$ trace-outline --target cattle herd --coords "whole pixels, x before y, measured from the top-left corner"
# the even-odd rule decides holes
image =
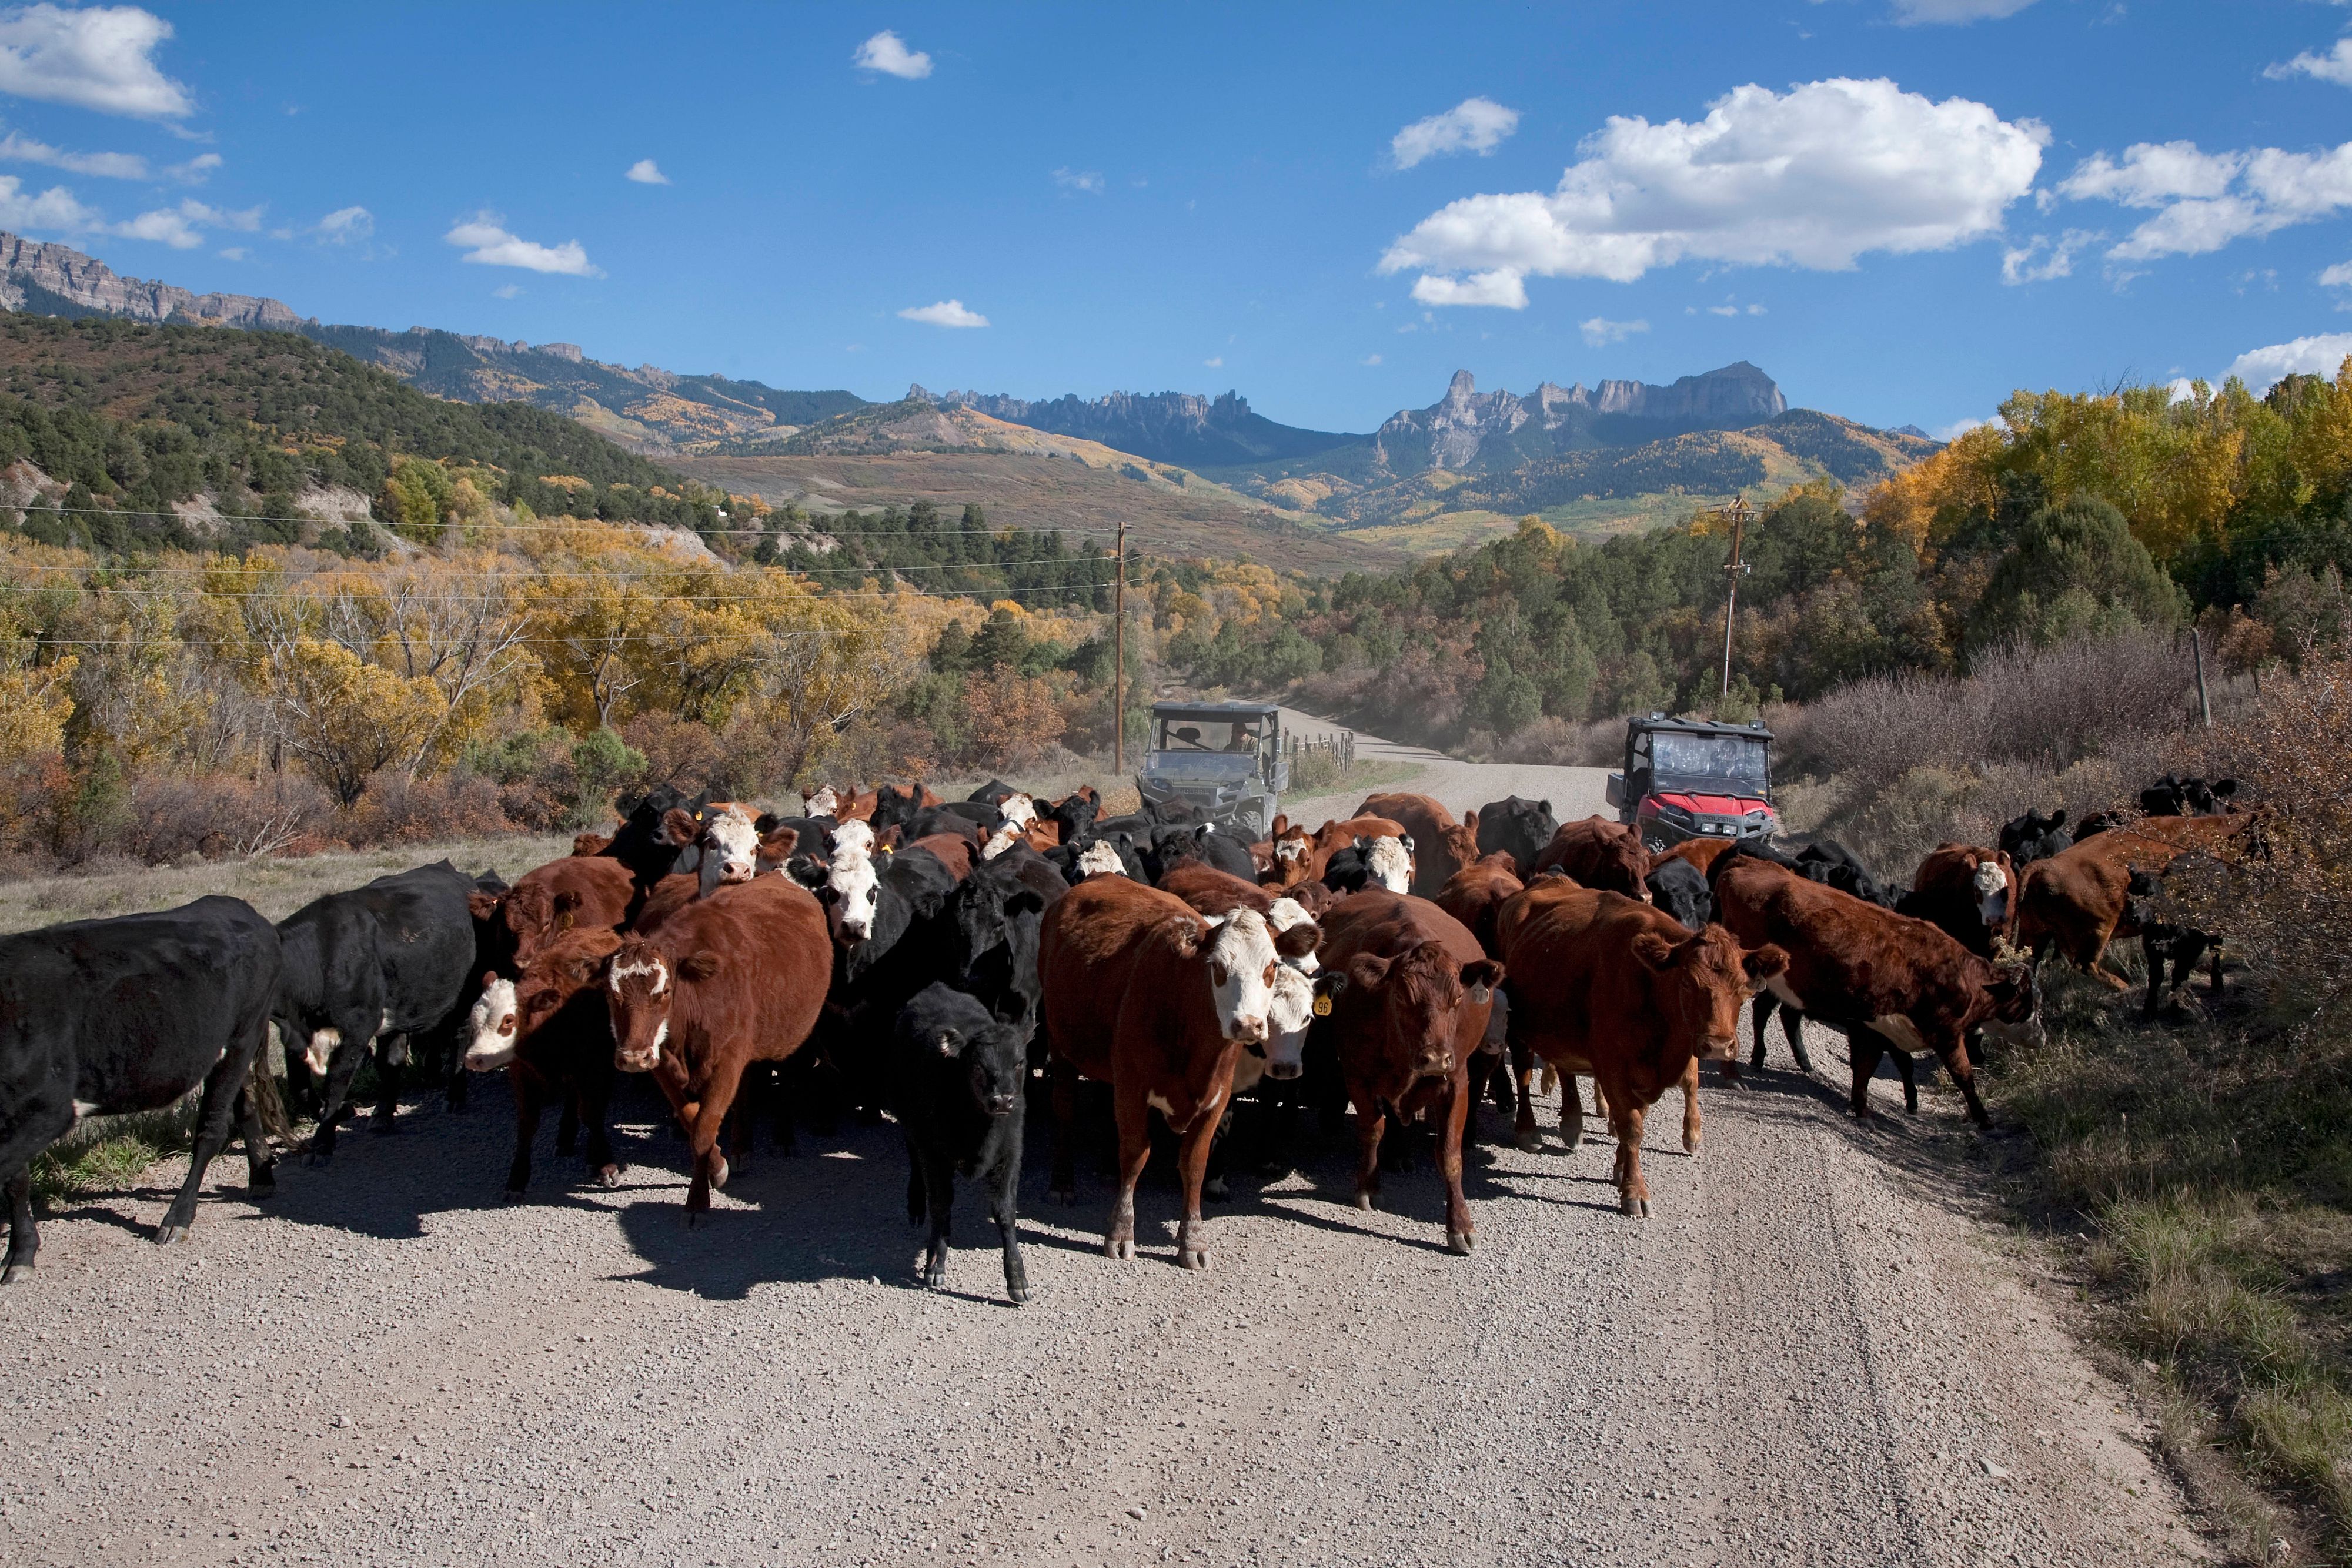
[[[2159,917],[2160,878],[2184,855],[2259,853],[2259,814],[2232,809],[2231,784],[2167,777],[2127,810],[2077,823],[2029,811],[1990,845],[1942,844],[1897,894],[1841,847],[1696,841],[1654,855],[1631,829],[1600,817],[1558,824],[1548,802],[1507,798],[1455,820],[1426,795],[1377,794],[1312,832],[1280,817],[1257,844],[1173,810],[1106,818],[1091,788],[1047,802],[997,781],[957,802],[914,786],[815,790],[793,818],[657,789],[616,826],[509,883],[434,863],[317,899],[274,927],[238,899],[211,896],[166,913],[76,922],[0,939],[0,1167],[12,1208],[5,1280],[26,1278],[37,1254],[29,1164],[86,1115],[166,1107],[200,1087],[192,1162],[155,1239],[186,1233],[208,1163],[239,1133],[256,1199],[274,1187],[255,1071],[273,1026],[284,1046],[286,1085],[317,1115],[309,1157],[328,1160],[360,1062],[376,1060],[376,1126],[389,1131],[407,1068],[429,1069],[459,1108],[470,1072],[506,1070],[518,1121],[507,1196],[525,1194],[539,1120],[554,1108],[561,1154],[583,1138],[590,1179],[619,1177],[605,1124],[620,1073],[644,1073],[660,1089],[689,1148],[688,1221],[746,1161],[763,1105],[787,1146],[796,1117],[894,1116],[909,1151],[908,1217],[929,1228],[926,1280],[944,1281],[956,1175],[986,1190],[1013,1301],[1030,1293],[1015,1215],[1025,1114],[1033,1098],[1053,1110],[1052,1192],[1074,1197],[1079,1139],[1108,1126],[1118,1181],[1105,1239],[1111,1257],[1135,1255],[1136,1189],[1163,1122],[1182,1191],[1177,1260],[1209,1266],[1202,1197],[1220,1197],[1236,1143],[1268,1159],[1306,1109],[1340,1128],[1353,1108],[1359,1205],[1374,1205],[1383,1169],[1428,1144],[1444,1184],[1448,1246],[1472,1251],[1475,1219],[1462,1190],[1463,1139],[1475,1103],[1491,1093],[1522,1147],[1539,1148],[1535,1074],[1562,1080],[1560,1138],[1579,1145],[1586,1076],[1612,1132],[1622,1211],[1650,1212],[1641,1157],[1643,1116],[1669,1087],[1682,1090],[1685,1148],[1698,1146],[1698,1062],[1737,1079],[1738,1023],[1752,1001],[1754,1071],[1774,1012],[1801,1069],[1806,1017],[1846,1034],[1857,1116],[1881,1058],[1892,1051],[1914,1111],[1913,1053],[1933,1051],[1981,1124],[1972,1053],[2036,1030],[2041,962],[2052,952],[2121,990],[2102,956],[2118,936],[2143,939],[2151,1012],[2219,949],[2212,936]]]

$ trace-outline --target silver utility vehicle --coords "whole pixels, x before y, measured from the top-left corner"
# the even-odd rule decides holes
[[[1138,777],[1139,789],[1146,802],[1184,801],[1201,815],[1252,842],[1267,837],[1278,808],[1278,795],[1288,787],[1288,761],[1283,753],[1278,708],[1272,704],[1242,702],[1188,703],[1160,702],[1152,710],[1151,746]]]

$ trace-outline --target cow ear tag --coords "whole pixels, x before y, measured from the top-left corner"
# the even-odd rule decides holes
[[[1332,1002],[1328,995],[1319,994],[1314,998],[1313,1010],[1316,1017],[1328,1017],[1332,1010]]]

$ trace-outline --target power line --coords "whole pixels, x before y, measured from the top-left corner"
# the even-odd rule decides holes
[[[641,519],[561,518],[480,523],[437,522],[431,526],[454,530],[519,531],[564,531],[585,528],[636,528],[699,534],[699,530],[683,524]],[[946,538],[962,532],[960,521],[933,529],[832,529],[812,525],[806,532],[774,536],[797,542],[818,538],[901,537]],[[183,512],[101,507],[65,507],[42,502],[0,505],[0,510],[73,516],[168,517],[182,522],[196,521]],[[369,517],[324,518],[309,513],[289,516],[215,512],[213,519],[222,522],[274,522],[343,526],[357,522],[394,532],[397,527]],[[1043,527],[1003,526],[988,529],[989,536],[1055,533],[1111,536],[1118,532],[1115,526],[1053,525]]]
[[[824,568],[803,568],[777,565],[764,569],[794,577],[859,575],[929,570],[1000,570],[1011,572],[1033,567],[1076,564],[1114,565],[1115,557],[1108,554],[1048,557],[1011,561],[880,563]],[[526,570],[498,573],[449,573],[443,580],[492,582],[566,580],[626,582],[664,580],[686,566],[669,572],[651,570],[601,572],[581,571],[543,572]],[[119,573],[125,576],[206,575],[236,567],[125,567],[92,565],[27,566],[29,570],[84,574]],[[281,570],[274,574],[289,581],[367,573],[365,566],[347,565]],[[1076,589],[1097,584],[1071,584]]]

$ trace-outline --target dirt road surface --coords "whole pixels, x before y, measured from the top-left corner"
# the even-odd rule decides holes
[[[1108,1167],[1082,1161],[1075,1208],[1045,1199],[1045,1128],[1033,1124],[1023,1224],[1036,1300],[1008,1307],[983,1212],[962,1192],[949,1291],[919,1288],[896,1129],[850,1125],[739,1174],[698,1229],[682,1224],[683,1155],[646,1093],[621,1103],[623,1186],[594,1190],[543,1141],[530,1202],[499,1201],[512,1134],[499,1086],[484,1080],[465,1116],[418,1103],[394,1137],[349,1136],[330,1169],[287,1163],[268,1205],[246,1202],[242,1158],[223,1158],[191,1241],[162,1250],[144,1240],[177,1178],[168,1162],[127,1190],[84,1195],[47,1225],[37,1277],[0,1296],[0,1562],[17,1563],[644,1564],[971,1563],[2147,1564],[2205,1555],[2124,1394],[2089,1366],[2057,1321],[2070,1290],[1979,1213],[1982,1146],[1938,1089],[1921,1114],[1853,1124],[1843,1111],[1843,1052],[1824,1039],[1818,1080],[1776,1066],[1737,1092],[1708,1081],[1703,1150],[1684,1155],[1671,1097],[1646,1140],[1655,1218],[1615,1212],[1608,1136],[1522,1155],[1490,1108],[1468,1181],[1480,1244],[1469,1259],[1444,1251],[1442,1192],[1430,1167],[1389,1176],[1381,1211],[1356,1210],[1348,1150],[1308,1131],[1298,1170],[1236,1191],[1213,1221],[1211,1272],[1173,1266],[1173,1184],[1156,1164],[1140,1198],[1139,1261],[1101,1257]],[[1545,792],[1570,816],[1584,771],[1444,766],[1446,803]]]

